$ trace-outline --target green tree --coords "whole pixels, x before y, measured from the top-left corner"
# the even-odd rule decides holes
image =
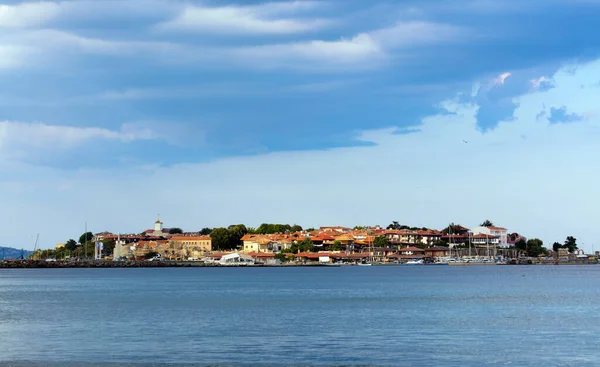
[[[339,240],[335,240],[337,241],[334,241],[333,246],[333,250],[336,251],[341,251],[342,249],[342,244]]]
[[[515,243],[515,248],[518,250],[522,251],[526,251],[527,249],[527,242],[523,239],[521,239]]]
[[[480,226],[487,227],[491,227],[495,225],[491,222],[492,221],[486,219],[485,221],[480,224]]]
[[[314,251],[314,243],[309,239],[311,238],[307,237],[302,240],[303,241],[298,241],[292,244],[290,248],[283,251],[282,252],[288,253],[292,253],[292,254],[300,252],[306,252],[304,251],[310,252]]]
[[[256,233],[259,234],[267,234],[284,233],[290,231],[292,227],[288,224],[273,224],[263,223],[256,229]]]
[[[576,241],[576,238],[572,237],[573,236],[568,236],[565,241],[563,247],[563,248],[567,248],[571,254],[572,253],[575,252],[578,248]]]
[[[184,231],[180,228],[176,228],[176,227],[174,228],[170,228],[169,230],[169,234],[182,234],[183,232]]]
[[[558,242],[554,242],[553,246],[552,248],[554,252],[558,252],[559,249],[563,248],[563,245]]]
[[[383,235],[375,237],[374,242],[374,247],[383,248],[385,248],[389,246],[389,240],[384,236]]]
[[[242,224],[237,224],[239,225],[231,225],[228,229],[230,233],[230,243],[229,247],[233,249],[234,248],[236,248],[241,245],[241,238],[248,233],[246,226]]]
[[[299,248],[301,252],[307,251],[310,252],[314,251],[314,244],[310,238],[308,237],[307,237],[302,240],[302,241],[298,243]]]
[[[295,224],[291,226],[290,231],[291,232],[298,232],[303,230],[302,226]]]
[[[442,230],[443,233],[448,234],[457,234],[461,232],[462,225],[458,224],[451,223],[450,225]]]
[[[356,226],[352,229],[355,230],[363,230],[364,228],[364,226]]]
[[[92,232],[86,232],[79,237],[79,243],[82,244],[82,245],[92,241],[92,240],[94,236]]]
[[[287,253],[281,252],[274,256],[274,258],[279,260],[283,263],[287,261],[288,255],[285,254]]]
[[[93,246],[91,246],[91,242],[92,242],[94,236],[92,232],[87,232],[83,234],[82,234],[79,239],[82,246],[82,252],[81,256],[86,257],[90,256],[93,251]]]
[[[104,239],[103,241],[102,239],[103,247],[103,254],[110,256],[113,254],[115,246],[115,241],[112,239]]]
[[[539,239],[535,238],[533,239],[529,239],[526,244],[526,248],[528,256],[531,257],[536,257],[547,253],[547,249],[543,246],[543,241]]]
[[[398,221],[393,221],[389,226],[388,224],[387,229],[390,230],[398,230],[409,229],[409,226],[399,224],[399,222]]]
[[[306,229],[306,232],[310,233],[315,231],[315,228],[309,227],[311,228]]]
[[[210,236],[212,241],[212,245],[214,249],[221,250],[229,250],[233,248],[231,246],[232,242],[232,238],[231,234],[229,230],[225,228],[216,228],[210,232]]]
[[[209,235],[212,231],[212,229],[207,227],[206,227],[202,229],[199,233],[204,236]]]
[[[75,240],[71,239],[69,239],[65,244],[65,249],[72,252],[73,251],[77,248],[77,243]]]

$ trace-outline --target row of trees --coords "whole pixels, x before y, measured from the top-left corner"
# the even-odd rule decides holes
[[[553,249],[555,252],[562,248],[569,249],[567,250],[571,253],[575,252],[578,248],[577,241],[573,236],[568,236],[562,245],[558,242],[553,243]]]
[[[515,248],[521,251],[525,251],[528,257],[535,257],[546,254],[549,250],[543,246],[543,241],[539,239],[535,238],[534,239],[530,239],[526,241],[522,239],[515,243]]]
[[[394,221],[386,227],[387,229],[398,230],[429,230],[425,227],[418,227],[405,225],[401,224],[397,221]],[[461,227],[459,224],[452,223],[441,232],[448,233],[457,233]],[[485,220],[479,225],[486,227],[492,227],[495,225],[489,220]]]
[[[394,221],[386,227],[386,229],[391,230],[428,230],[428,228],[424,227],[418,227],[405,225],[401,224],[397,221]]]
[[[81,235],[78,242],[73,239],[70,239],[66,241],[64,246],[56,249],[38,250],[30,255],[30,258],[37,259],[45,259],[49,258],[62,259],[69,257],[85,258],[94,256],[94,252],[95,244],[93,240],[94,236],[92,232],[86,232]],[[108,255],[112,255],[116,243],[111,239],[105,239],[102,241],[103,245],[103,254]]]
[[[535,238],[526,241],[522,239],[517,242],[515,246],[518,250],[525,251],[529,257],[536,257],[540,255],[548,254],[548,249],[543,246],[543,241],[539,239]],[[578,248],[576,238],[568,236],[563,244],[556,242],[552,245],[552,250],[556,252],[562,248],[567,249],[571,253],[575,252]]]
[[[304,230],[300,225],[294,224],[295,225],[283,224],[273,224],[263,223],[257,229],[252,229],[251,233],[260,234],[271,234],[291,232],[296,232]]]

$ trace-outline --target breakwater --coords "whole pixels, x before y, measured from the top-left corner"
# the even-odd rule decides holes
[[[310,267],[337,266],[326,264],[292,264],[270,265],[261,264],[245,265],[222,265],[218,263],[206,263],[195,261],[120,261],[98,260],[63,261],[59,260],[53,261],[35,260],[6,260],[0,262],[0,269],[5,268],[15,268],[19,269],[28,268],[157,268],[180,267],[297,267],[301,266],[306,267]]]

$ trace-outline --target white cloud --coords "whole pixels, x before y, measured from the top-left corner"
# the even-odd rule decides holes
[[[539,236],[548,244],[574,234],[589,250],[596,236],[595,225],[600,219],[593,199],[596,195],[600,169],[598,143],[600,136],[600,119],[597,114],[578,124],[552,124],[535,118],[543,108],[566,106],[569,112],[580,114],[595,108],[600,97],[600,89],[580,89],[582,82],[599,79],[600,61],[579,67],[573,75],[564,69],[552,76],[557,86],[544,92],[533,92],[517,98],[519,105],[514,114],[514,120],[500,122],[496,128],[484,134],[477,128],[476,106],[449,99],[440,105],[455,114],[429,115],[412,134],[394,134],[392,129],[364,132],[359,139],[374,142],[373,146],[334,149],[319,151],[275,153],[159,168],[92,170],[72,172],[25,166],[2,168],[0,200],[3,204],[0,220],[14,229],[6,234],[5,241],[16,246],[31,247],[23,238],[34,222],[47,247],[81,233],[81,218],[87,218],[93,231],[139,232],[147,227],[159,211],[167,224],[194,231],[202,227],[244,223],[255,226],[263,222],[288,222],[311,226],[322,224],[385,224],[397,219],[407,224],[442,227],[452,220],[471,227],[486,218],[529,237]],[[86,136],[120,136],[120,132],[82,132]],[[136,209],[119,211],[114,206],[124,202]],[[389,125],[402,122],[402,116],[397,116]],[[66,182],[70,184],[68,191],[58,189]],[[0,128],[1,141],[9,141]],[[85,200],[86,205],[67,205]]]
[[[342,39],[335,41],[313,41],[272,45],[243,47],[226,51],[237,60],[252,60],[254,68],[308,68],[312,69],[317,68],[329,69],[333,66],[340,67],[373,67],[374,63],[367,66],[366,61],[375,62],[385,59],[386,55],[376,41],[368,34],[360,34],[350,39]]]
[[[265,3],[254,6],[238,6],[210,7],[189,5],[183,9],[181,13],[174,19],[160,24],[156,27],[161,30],[172,30],[244,35],[253,34],[286,34],[301,33],[320,29],[330,24],[330,20],[320,19],[281,17],[283,16],[317,8],[321,3],[310,1],[294,1],[292,2],[281,2]]]
[[[63,31],[47,29],[25,31],[11,34],[4,37],[5,44],[24,45],[28,45],[39,50],[67,52],[70,53],[77,51],[83,53],[114,55],[137,55],[145,53],[154,55],[167,54],[173,52],[184,52],[187,48],[168,42],[138,41],[131,41],[109,40],[81,36],[71,33]]]
[[[29,62],[29,58],[32,52],[31,49],[23,46],[9,45],[0,45],[0,70],[5,69],[13,69],[25,66]]]
[[[327,92],[352,87],[359,83],[358,79],[351,80],[334,80],[320,81],[311,83],[293,84],[286,85],[277,83],[235,83],[227,82],[210,84],[160,88],[161,87],[135,88],[129,88],[118,90],[110,90],[97,95],[82,97],[75,100],[93,101],[100,99],[115,101],[146,100],[157,100],[180,99],[213,97],[244,96],[271,96],[275,94],[303,92],[306,93],[316,93]]]
[[[52,20],[57,18],[60,13],[60,5],[56,3],[47,1],[37,2],[23,3],[15,5],[4,5],[0,4],[0,28],[26,28],[43,26]]]
[[[419,21],[399,22],[391,27],[356,34],[348,37],[245,46],[209,46],[192,42],[171,41],[157,38],[155,34],[148,37],[141,36],[137,39],[105,38],[102,33],[86,31],[88,35],[78,34],[58,29],[13,29],[0,35],[0,52],[10,55],[0,65],[3,69],[30,66],[50,68],[54,65],[64,66],[67,61],[77,62],[76,57],[90,54],[117,57],[137,57],[163,64],[192,67],[312,70],[339,70],[375,68],[395,56],[403,56],[403,51],[415,46],[464,39],[465,33],[462,29],[449,25]],[[258,33],[296,33],[318,28],[325,25],[323,20],[308,18],[281,18],[285,15],[318,8],[323,3],[311,2],[290,2],[286,3],[268,3],[257,6],[209,8],[188,6],[183,14],[194,14],[194,24],[212,29],[221,29],[225,32]],[[47,3],[60,10],[60,16],[66,19],[89,19],[94,18],[85,11],[86,0],[73,2]],[[104,6],[97,9],[98,14],[116,15],[109,12],[110,7]],[[133,0],[128,7],[142,4]],[[29,54],[14,51],[28,49]]]
[[[26,2],[11,5],[5,4],[0,4],[0,28],[43,28],[67,20],[71,22],[85,22],[89,26],[89,21],[112,19],[110,20],[129,19],[143,20],[148,19],[163,19],[168,16],[175,15],[181,8],[180,4],[163,0],[104,0],[100,1],[90,0],[69,0],[67,1],[48,1]]]
[[[259,46],[240,47],[229,51],[235,60],[253,60],[252,65],[257,68],[295,68],[317,70],[345,70],[349,68],[374,68],[379,67],[381,63],[390,59],[396,50],[400,51],[419,45],[435,43],[443,43],[461,38],[465,34],[459,28],[442,24],[423,22],[401,22],[391,27],[358,34],[350,38],[343,38],[336,40],[315,40],[311,41]]]
[[[30,161],[54,152],[72,150],[94,141],[115,141],[128,142],[138,140],[159,139],[160,135],[148,128],[138,125],[130,125],[126,124],[118,131],[94,127],[82,127],[51,125],[39,123],[30,123],[3,121],[0,125],[0,160],[23,160]]]
[[[406,22],[400,22],[391,27],[378,30],[371,32],[371,36],[383,46],[391,49],[399,47],[407,47],[413,45],[421,45],[429,43],[442,43],[448,41],[452,41],[466,36],[466,32],[459,27],[441,23],[436,23],[421,21],[410,21]]]
[[[512,75],[510,72],[506,72],[501,74],[494,80],[493,84],[496,85],[502,85],[504,84],[506,79]]]
[[[553,85],[553,80],[545,76],[538,77],[540,78],[530,80],[530,84],[534,90],[537,90],[545,86],[549,86]]]
[[[164,41],[144,41],[110,40],[83,36],[63,31],[51,29],[33,29],[7,32],[0,35],[0,58],[0,69],[47,68],[58,66],[63,69],[68,62],[77,62],[79,56],[92,55],[115,57],[136,57],[142,60],[148,60],[163,63],[174,62],[188,64],[201,61],[208,58],[203,50]]]

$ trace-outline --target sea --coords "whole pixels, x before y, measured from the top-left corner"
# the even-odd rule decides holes
[[[83,367],[152,366],[520,366],[600,366],[600,266],[399,266],[345,267],[75,269],[0,269],[0,366],[79,366]]]

